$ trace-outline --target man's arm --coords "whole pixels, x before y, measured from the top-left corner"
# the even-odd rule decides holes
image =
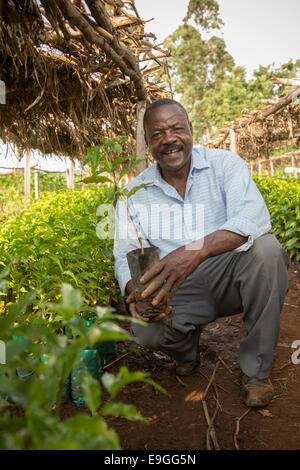
[[[153,279],[149,286],[143,292],[142,297],[146,298],[150,295],[157,291],[157,293],[152,302],[154,306],[161,302],[166,297],[168,302],[175,294],[179,287],[186,279],[201,263],[207,259],[235,249],[242,245],[247,241],[247,237],[225,230],[219,230],[210,234],[202,239],[181,247],[173,251],[166,256],[158,263],[144,274],[141,279],[141,283],[144,284]]]

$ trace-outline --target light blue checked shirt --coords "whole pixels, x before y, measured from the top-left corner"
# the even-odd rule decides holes
[[[179,247],[200,239],[217,230],[226,230],[234,232],[248,238],[247,242],[234,251],[247,251],[252,245],[254,240],[269,231],[271,227],[269,212],[261,195],[250,175],[246,162],[237,155],[228,151],[217,149],[209,149],[202,147],[195,147],[192,152],[191,167],[187,181],[184,200],[178,193],[175,188],[167,183],[162,177],[157,162],[140,174],[125,187],[129,190],[142,184],[149,184],[140,189],[128,199],[129,210],[136,224],[138,231],[144,237],[143,246],[158,246],[161,258]],[[123,296],[127,282],[131,279],[126,256],[128,252],[140,247],[135,231],[122,202],[118,202],[116,210],[116,224],[114,248],[115,264],[115,272]]]

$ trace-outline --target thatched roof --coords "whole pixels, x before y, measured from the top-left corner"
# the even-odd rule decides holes
[[[268,158],[272,152],[286,147],[289,145],[298,145],[300,142],[300,79],[283,79],[273,78],[274,83],[279,83],[293,86],[292,90],[283,97],[278,100],[261,100],[260,106],[256,109],[252,111],[245,110],[243,117],[238,118],[231,122],[227,122],[225,128],[221,129],[217,137],[207,143],[207,147],[212,148],[219,148],[230,149],[235,151],[246,160],[252,160],[264,158]]]
[[[44,153],[53,153],[82,159],[87,147],[99,143],[99,137],[117,135],[135,135],[136,105],[138,101],[153,100],[164,95],[164,91],[149,78],[154,70],[163,66],[168,52],[154,42],[155,37],[144,32],[144,22],[139,16],[133,0],[22,0],[0,0],[0,78],[6,85],[6,104],[0,104],[0,138],[6,142],[12,142],[20,148],[38,148]]]

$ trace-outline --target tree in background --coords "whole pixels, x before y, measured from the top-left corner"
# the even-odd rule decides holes
[[[278,68],[273,64],[265,66],[260,65],[258,69],[253,72],[253,77],[247,81],[245,68],[236,65],[233,58],[227,50],[225,41],[219,35],[223,22],[219,15],[219,6],[216,0],[190,0],[187,12],[182,24],[166,39],[165,44],[169,49],[172,56],[169,61],[175,94],[179,95],[179,100],[186,109],[193,125],[195,142],[199,143],[208,139],[220,128],[224,126],[225,122],[241,116],[243,108],[254,109],[258,106],[258,99],[276,98],[287,91],[286,87],[276,85],[271,82],[270,78],[274,76],[287,78],[297,76],[300,72],[300,60],[290,61]]]
[[[223,23],[219,15],[219,4],[213,0],[190,0],[187,13],[183,23],[166,39],[166,44],[172,55],[170,63],[175,92],[181,95],[181,102],[186,108],[194,127],[194,135],[196,141],[200,140],[204,133],[209,139],[212,126],[207,114],[207,94],[214,85],[218,76],[228,73],[234,65],[234,61],[231,55],[227,52],[224,39],[210,34],[214,31],[220,29]],[[194,25],[188,24],[193,21]]]

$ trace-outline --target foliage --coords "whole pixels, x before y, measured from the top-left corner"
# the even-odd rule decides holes
[[[296,145],[290,145],[283,148],[282,149],[273,151],[270,155],[270,157],[277,156],[285,155],[286,154],[300,149],[300,143]]]
[[[175,92],[181,95],[181,102],[186,109],[193,125],[195,141],[199,141],[203,134],[211,132],[211,127],[206,110],[207,106],[207,94],[210,89],[214,88],[217,77],[221,78],[232,69],[234,62],[232,56],[227,52],[225,43],[223,39],[215,36],[208,39],[204,39],[203,35],[193,26],[185,24],[178,27],[174,33],[166,39],[166,46],[170,49],[172,56],[171,62]]]
[[[0,176],[0,185],[1,189],[0,198],[0,215],[3,214],[6,216],[13,216],[22,211],[25,205],[24,188],[24,172],[15,172],[17,173],[4,176]],[[66,189],[66,180],[65,175],[52,173],[44,173],[40,172],[38,176],[39,192],[39,197],[42,198],[47,196],[49,191],[52,192]],[[79,175],[75,175],[75,188],[79,190],[82,186]],[[34,179],[33,175],[33,171],[31,171],[31,200],[34,200],[35,197],[32,183]]]
[[[20,322],[20,316],[34,300],[35,294],[31,292],[25,294],[14,304],[10,306],[6,315],[0,317],[0,338],[6,344],[7,363],[0,366],[0,404],[0,449],[19,450],[79,450],[120,449],[119,439],[114,430],[108,428],[104,417],[110,415],[145,421],[134,405],[113,401],[124,385],[138,381],[147,382],[162,391],[164,390],[148,378],[148,374],[141,372],[130,373],[125,366],[115,375],[108,373],[102,374],[102,384],[110,394],[110,399],[103,404],[101,385],[86,371],[81,378],[83,397],[91,415],[80,413],[63,421],[59,418],[64,384],[73,367],[77,363],[81,350],[87,345],[92,348],[97,341],[126,340],[131,339],[127,332],[115,324],[118,316],[111,314],[110,309],[95,308],[98,319],[94,325],[89,326],[78,314],[83,307],[80,292],[65,284],[62,288],[62,299],[60,303],[55,303],[50,306],[54,315],[59,315],[62,329],[66,327],[72,329],[75,337],[71,340],[64,335],[59,335],[51,330],[41,311],[37,313],[30,323]],[[19,366],[34,371],[33,375],[25,380],[20,380],[16,375],[16,370]],[[15,336],[22,336],[22,341],[14,341]],[[47,361],[40,361],[43,356],[47,356]],[[7,272],[0,275],[3,279]]]
[[[138,240],[140,244],[142,255],[144,252],[142,241],[143,236],[139,234],[135,223],[130,213],[128,203],[128,199],[137,191],[150,183],[143,184],[133,187],[129,192],[127,188],[123,188],[121,182],[122,178],[142,161],[142,159],[138,159],[136,155],[126,156],[128,155],[115,155],[123,153],[122,143],[128,138],[123,136],[124,137],[102,140],[102,145],[89,148],[83,164],[89,164],[91,169],[91,176],[82,180],[86,183],[102,183],[107,182],[112,184],[114,189],[114,198],[113,205],[115,206],[118,199],[122,199],[126,206],[127,212],[136,231]],[[109,177],[101,175],[104,173],[109,174]],[[100,215],[105,215],[102,210]]]
[[[242,116],[242,111],[245,107],[250,110],[257,108],[259,99],[277,98],[284,92],[289,92],[289,87],[273,84],[270,79],[275,76],[287,78],[297,76],[300,71],[300,60],[290,61],[278,67],[273,64],[265,66],[259,65],[258,69],[253,71],[253,77],[247,80],[245,68],[236,65],[234,59],[229,53],[224,39],[216,34],[223,24],[222,20],[219,15],[219,6],[217,0],[189,0],[187,14],[182,23],[166,40],[165,44],[171,52],[170,64],[175,93],[179,95],[181,104],[185,107],[193,125],[195,142],[199,143],[209,139],[216,130],[223,127],[226,122]]]
[[[123,151],[122,143],[128,140],[126,136],[109,139],[102,139],[101,145],[88,148],[87,154],[83,163],[90,165],[92,175],[82,181],[85,183],[111,183],[114,188],[114,202],[115,204],[120,188],[121,190],[121,182],[122,178],[138,165],[144,159],[138,159],[136,155],[122,155]],[[103,176],[103,172],[109,174],[109,177]]]
[[[37,201],[28,209],[24,210],[14,218],[2,224],[0,235],[0,263],[4,266],[12,264],[8,282],[9,291],[4,297],[6,304],[14,299],[18,299],[20,294],[32,290],[36,291],[37,300],[43,302],[55,300],[59,295],[59,287],[61,282],[69,282],[75,287],[81,289],[85,304],[94,305],[97,301],[103,304],[109,304],[112,298],[116,298],[116,289],[113,270],[112,251],[112,240],[108,239],[101,240],[97,237],[96,228],[98,220],[96,212],[100,204],[111,203],[113,196],[113,190],[104,186],[70,191],[61,191],[54,193],[49,193],[48,197]]]
[[[290,258],[296,262],[300,260],[300,207],[299,203],[300,199],[300,180],[292,178],[260,177],[254,177],[255,182],[265,200],[271,216],[272,226],[272,232],[278,239],[284,248],[289,252]]]

